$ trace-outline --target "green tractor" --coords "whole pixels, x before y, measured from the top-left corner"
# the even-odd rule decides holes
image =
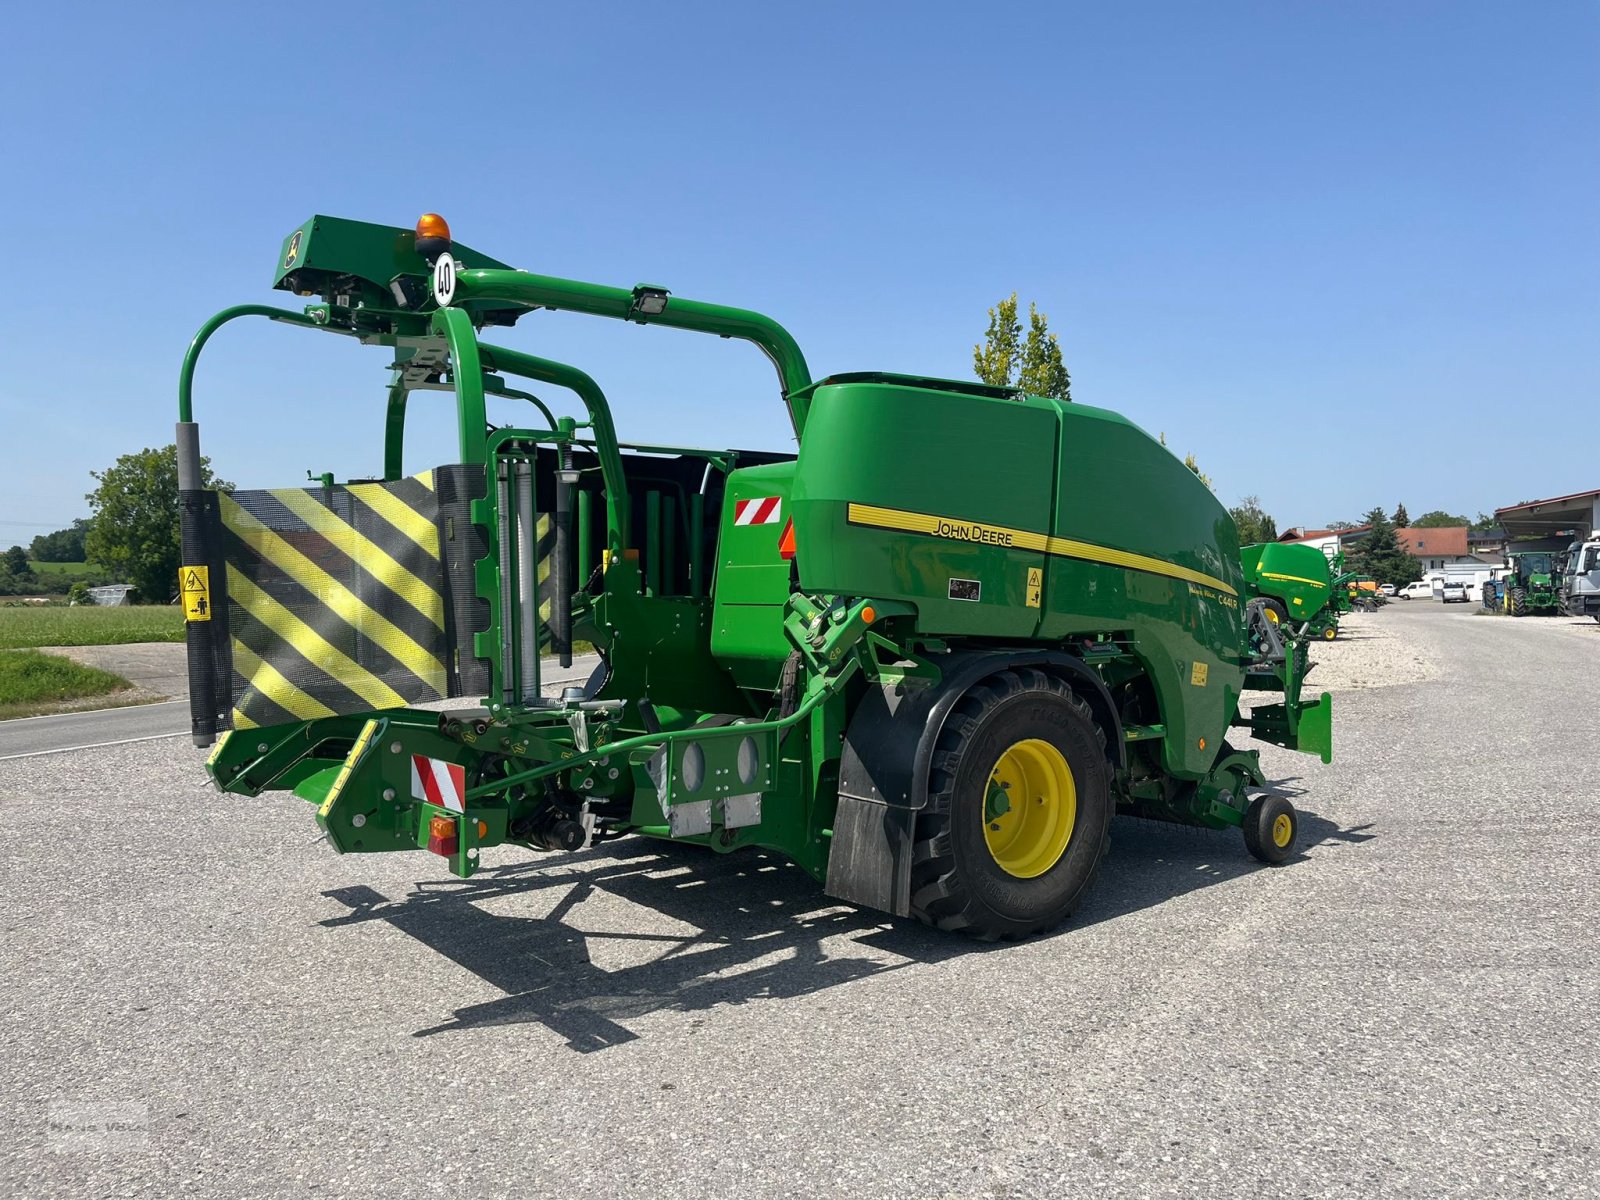
[[[1244,574],[1233,522],[1205,485],[1155,440],[1114,412],[974,383],[865,371],[814,378],[790,333],[759,313],[681,298],[653,284],[621,289],[527,273],[458,243],[433,214],[412,230],[316,216],[284,240],[274,286],[316,300],[301,311],[250,303],[215,315],[192,342],[180,378],[178,440],[193,736],[218,787],[243,796],[286,790],[308,803],[335,852],[430,851],[457,877],[471,876],[496,845],[569,852],[628,835],[701,845],[721,854],[755,846],[790,858],[839,899],[990,939],[1051,929],[1082,901],[1106,852],[1113,812],[1242,833],[1256,858],[1280,863],[1294,852],[1298,815],[1268,784],[1248,737],[1331,758],[1331,699],[1301,697],[1303,663],[1260,630],[1268,603],[1296,617],[1316,599],[1305,583]],[[220,327],[255,316],[381,348],[389,365],[382,478],[228,494],[203,491],[191,386],[200,352]],[[582,369],[482,339],[547,308],[752,342],[771,360],[798,447],[794,454],[643,446],[620,442],[604,392]],[[418,390],[452,395],[459,439],[451,461],[408,475],[402,468],[408,400]],[[602,663],[585,685],[542,686],[552,660],[569,665],[578,642],[592,643]],[[527,422],[491,428],[485,398],[525,403]],[[560,416],[533,388],[570,392],[577,414]]]
[[[1563,555],[1559,552],[1509,550],[1507,556],[1510,568],[1502,583],[1502,611],[1515,617],[1537,614],[1552,615],[1562,613]]]

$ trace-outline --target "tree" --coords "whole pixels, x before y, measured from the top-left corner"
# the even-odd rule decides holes
[[[1347,566],[1351,570],[1368,575],[1381,582],[1402,586],[1421,577],[1421,572],[1416,560],[1400,544],[1393,524],[1381,508],[1375,508],[1366,514],[1363,523],[1370,526],[1369,532],[1352,546],[1346,557]]]
[[[1403,503],[1398,504],[1392,517],[1393,524],[1398,528],[1404,528],[1409,527],[1410,523],[1408,514]]]
[[[1239,530],[1239,541],[1242,546],[1275,541],[1278,535],[1274,518],[1262,508],[1258,497],[1253,495],[1244,497],[1240,504],[1229,510]]]
[[[1341,520],[1329,522],[1327,528],[1331,531],[1337,532],[1356,528],[1356,523],[1348,521]]]
[[[166,603],[174,593],[181,560],[176,448],[171,444],[159,449],[148,449],[122,456],[105,472],[90,472],[100,486],[87,495],[93,516],[85,547],[90,558],[112,569],[135,587],[143,603]],[[213,477],[208,458],[201,461],[203,486],[216,490],[232,490],[232,484]]]
[[[14,545],[4,552],[3,559],[6,572],[15,579],[19,581],[31,579],[33,574],[27,553],[20,545]]]
[[[42,562],[86,562],[84,545],[89,523],[87,519],[76,519],[68,528],[33,538],[30,547],[30,558]]]
[[[1499,532],[1500,524],[1493,512],[1486,513],[1480,510],[1475,521],[1468,527],[1475,532]]]
[[[1441,510],[1433,510],[1424,514],[1413,522],[1411,528],[1438,528],[1471,526],[1471,521],[1464,516],[1450,514]]]
[[[1018,312],[1018,296],[1015,292],[989,311],[989,323],[983,343],[974,347],[974,370],[981,381],[992,386],[1018,388],[1028,393],[1070,401],[1070,375],[1064,363],[1057,336],[1048,329],[1047,317],[1030,302],[1028,331],[1024,340]]]
[[[1193,453],[1186,454],[1183,460],[1185,466],[1189,468],[1208,489],[1214,490],[1213,480],[1210,476],[1202,472]],[[1163,430],[1158,436],[1160,444],[1165,447],[1169,446]]]

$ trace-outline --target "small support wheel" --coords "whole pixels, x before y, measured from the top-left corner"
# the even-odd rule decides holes
[[[1298,815],[1290,802],[1281,796],[1265,795],[1258,797],[1251,803],[1242,825],[1242,832],[1246,846],[1251,855],[1264,863],[1277,864],[1284,862],[1294,853],[1298,832]]]
[[[1324,640],[1331,641],[1336,639],[1338,635],[1337,626],[1329,626],[1324,631],[1322,635]]]

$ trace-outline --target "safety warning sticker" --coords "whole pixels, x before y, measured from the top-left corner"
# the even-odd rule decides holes
[[[205,566],[183,566],[179,573],[180,588],[186,621],[208,621],[212,619],[209,579],[209,568]]]

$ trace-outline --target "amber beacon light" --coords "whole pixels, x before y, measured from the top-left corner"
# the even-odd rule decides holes
[[[415,227],[415,250],[431,263],[450,248],[451,236],[448,224],[443,217],[435,213],[425,213],[418,220]]]

